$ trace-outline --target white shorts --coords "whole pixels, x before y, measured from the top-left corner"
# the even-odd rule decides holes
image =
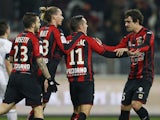
[[[8,74],[2,71],[0,71],[0,98],[3,99],[5,92],[8,81],[9,77],[8,79]]]
[[[4,97],[4,96],[6,89],[6,85],[1,85],[0,83],[0,98],[3,99]]]

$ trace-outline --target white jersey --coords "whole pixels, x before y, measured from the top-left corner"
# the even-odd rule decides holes
[[[0,95],[1,97],[4,93],[3,92],[5,91],[7,83],[8,83],[9,76],[8,75],[5,64],[5,60],[6,54],[9,54],[12,46],[12,42],[8,41],[10,40],[0,38]]]

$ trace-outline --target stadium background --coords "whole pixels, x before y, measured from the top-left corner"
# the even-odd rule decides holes
[[[13,40],[18,33],[23,29],[21,20],[23,15],[26,11],[33,11],[39,13],[38,8],[41,6],[48,6],[53,5],[57,6],[62,9],[65,20],[64,20],[62,28],[66,36],[69,34],[68,23],[69,18],[74,15],[78,14],[82,14],[87,18],[89,26],[88,35],[100,38],[104,44],[112,45],[116,45],[119,41],[126,33],[123,23],[123,14],[126,9],[132,8],[136,8],[140,9],[144,16],[144,25],[154,31],[155,35],[155,81],[152,88],[148,101],[147,107],[151,115],[158,115],[160,114],[159,110],[160,106],[159,102],[160,100],[159,88],[160,84],[159,82],[160,78],[160,56],[159,52],[160,48],[160,19],[160,0],[96,0],[2,0],[0,7],[0,19],[6,19],[10,23],[11,27],[11,34],[10,39]],[[118,115],[120,110],[120,105],[121,93],[123,89],[125,81],[127,80],[127,75],[129,71],[129,66],[130,62],[128,58],[114,59],[107,59],[98,55],[94,53],[93,56],[93,60],[95,76],[95,84],[96,88],[95,99],[95,104],[92,110],[92,115]],[[46,114],[51,115],[69,115],[72,111],[72,106],[70,100],[68,88],[68,83],[66,78],[65,73],[64,61],[62,61],[58,67],[56,78],[60,83],[59,90],[57,94],[52,94],[52,97],[45,112]],[[24,106],[24,101],[18,104],[18,114],[24,115],[31,109]],[[134,112],[131,113],[134,115]]]

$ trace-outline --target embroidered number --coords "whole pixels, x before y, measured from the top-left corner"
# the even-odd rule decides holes
[[[26,46],[22,46],[20,47],[21,55],[20,61],[22,62],[26,62],[28,59],[28,54],[27,56],[28,48]],[[18,46],[14,46],[15,52],[14,57],[14,61],[17,62],[18,61],[18,57],[17,57],[19,49]]]
[[[70,60],[71,60],[69,64],[70,65],[75,65],[75,59],[74,58],[76,53],[78,56],[77,60],[78,58],[77,63],[78,65],[82,64],[80,65],[84,64],[84,62],[82,58],[82,48],[77,48],[79,49],[73,50],[70,52]]]
[[[49,50],[48,49],[49,45],[49,41],[47,40],[43,40],[43,56],[46,56],[47,55]]]

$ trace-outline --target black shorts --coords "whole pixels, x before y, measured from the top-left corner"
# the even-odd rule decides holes
[[[141,79],[143,80],[129,80],[126,82],[124,90],[122,96],[122,101],[121,101],[123,105],[130,105],[132,100],[134,100],[142,102],[144,104],[146,103],[150,89],[152,85],[153,84],[149,81],[145,80]]]
[[[45,77],[42,75],[38,77],[38,80],[40,84],[42,89],[43,99],[43,103],[47,103],[49,100],[51,95],[51,91],[49,91],[45,92],[44,89],[44,85]]]
[[[29,74],[23,73],[11,73],[7,87],[4,100],[3,101],[4,103],[8,103],[9,104],[14,102],[17,103],[23,99],[24,97],[26,100],[26,105],[29,106],[38,106],[42,104],[42,97],[41,92],[42,90],[40,85],[39,85],[35,76],[28,73]]]
[[[94,82],[70,82],[70,90],[71,100],[73,104],[74,107],[76,107],[80,105],[87,104],[93,104],[94,96]]]

